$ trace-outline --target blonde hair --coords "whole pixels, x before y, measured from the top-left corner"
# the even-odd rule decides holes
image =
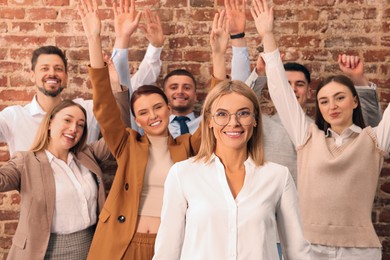
[[[248,153],[257,166],[264,165],[264,155],[262,133],[262,122],[259,102],[255,93],[243,82],[235,80],[231,81],[229,80],[225,80],[216,85],[208,94],[204,102],[201,116],[203,122],[200,126],[202,130],[202,140],[199,152],[195,157],[195,160],[202,160],[208,163],[216,147],[216,140],[213,133],[213,129],[208,126],[212,116],[211,111],[213,104],[223,96],[232,93],[236,93],[249,99],[252,103],[254,107],[254,116],[257,123],[253,128],[253,132],[247,144],[247,149]]]
[[[85,117],[85,120],[87,120],[87,115],[85,109],[80,105],[76,103],[71,100],[64,100],[54,107],[46,114],[41,123],[34,141],[32,146],[30,149],[31,151],[36,152],[45,150],[48,146],[50,139],[50,131],[49,127],[53,118],[55,117],[57,113],[64,109],[68,107],[75,106],[79,108],[83,113]],[[85,123],[82,136],[77,144],[69,150],[75,154],[81,151],[85,144],[87,139],[88,130],[87,129],[87,123]]]

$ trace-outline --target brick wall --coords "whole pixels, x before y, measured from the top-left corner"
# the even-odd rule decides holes
[[[377,83],[381,103],[384,109],[390,100],[390,57],[389,53],[390,41],[390,0],[274,0],[278,39],[286,61],[297,61],[306,65],[311,69],[314,80],[313,87],[322,78],[330,74],[338,73],[337,58],[338,53],[345,51],[359,55],[364,58],[369,79]],[[0,0],[0,109],[13,104],[22,104],[30,101],[35,91],[29,80],[30,56],[33,49],[43,45],[56,45],[65,50],[70,63],[68,87],[64,94],[68,97],[81,96],[87,98],[91,98],[86,69],[88,55],[86,42],[75,6],[77,1],[71,0]],[[193,72],[200,84],[199,93],[199,101],[204,99],[210,77],[211,66],[208,41],[211,21],[216,9],[221,7],[223,0],[137,0],[138,7],[149,6],[158,10],[163,23],[164,31],[167,36],[162,57],[164,61],[162,75],[175,68],[184,67]],[[390,259],[390,161],[387,161],[380,178],[372,217],[384,248],[384,259]],[[16,192],[0,193],[0,259],[5,259],[11,244],[11,240],[17,226],[19,197]],[[113,45],[112,1],[103,1],[100,6],[103,19],[103,47],[109,52]],[[147,42],[140,32],[132,40],[130,54],[132,71],[136,70],[138,65],[144,54]],[[258,43],[253,22],[249,21],[247,25],[247,37],[251,55],[255,55],[254,48]],[[0,162],[8,159],[7,147],[3,145],[0,149]],[[309,112],[312,112],[312,102],[309,106]],[[248,10],[248,19],[252,19]]]

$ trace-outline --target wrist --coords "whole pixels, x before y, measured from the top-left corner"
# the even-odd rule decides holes
[[[356,76],[350,75],[352,76],[349,76],[352,81],[355,84],[353,85],[362,86],[367,86],[369,83],[368,79],[364,76]]]
[[[246,37],[245,36],[245,32],[241,32],[241,33],[234,34],[230,34],[230,39],[238,39]]]
[[[235,47],[247,47],[247,42],[245,38],[238,38],[236,39],[232,39],[231,42],[232,46]]]
[[[164,42],[160,43],[150,42],[151,45],[156,48],[162,48],[164,44]]]
[[[127,49],[129,46],[129,37],[116,37],[115,39],[114,46],[115,48],[122,49]]]

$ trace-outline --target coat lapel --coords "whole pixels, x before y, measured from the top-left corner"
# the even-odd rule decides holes
[[[188,153],[184,145],[178,145],[171,135],[169,135],[168,142],[168,146],[171,156],[173,162],[177,162],[185,160],[188,158]]]
[[[96,175],[100,177],[101,177],[101,170],[95,161],[91,160],[84,152],[79,152],[77,156],[74,156],[74,158],[77,162],[78,165],[82,165],[88,169]]]
[[[49,162],[46,154],[45,151],[40,151],[35,153],[37,161],[38,161],[40,169],[40,172],[43,184],[46,202],[47,215],[46,213],[48,223],[51,225],[54,212],[55,202],[55,193],[56,195],[55,187],[55,183],[52,169]]]

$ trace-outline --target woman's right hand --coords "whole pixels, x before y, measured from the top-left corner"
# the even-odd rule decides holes
[[[81,0],[81,3],[78,4],[78,12],[81,19],[85,34],[88,39],[88,40],[95,39],[100,36],[101,28],[101,23],[100,19],[98,15],[98,10],[96,0],[92,0],[92,4],[90,0]]]
[[[270,52],[274,51],[277,47],[274,37],[273,33],[274,19],[274,14],[273,7],[268,7],[267,0],[253,0],[253,6],[250,10],[255,23],[256,28],[259,34],[262,39],[264,47],[264,52]]]

